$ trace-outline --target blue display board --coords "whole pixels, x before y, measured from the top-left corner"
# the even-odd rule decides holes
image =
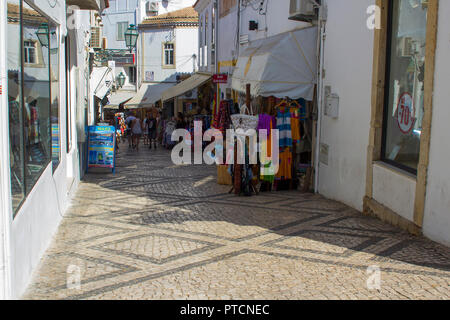
[[[115,170],[115,144],[116,134],[114,126],[88,126],[88,163],[87,168],[107,168],[112,169],[113,173]]]

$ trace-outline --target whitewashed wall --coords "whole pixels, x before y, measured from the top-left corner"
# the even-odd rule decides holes
[[[66,144],[66,113],[65,52],[63,37],[66,33],[65,27],[66,23],[65,1],[59,0],[54,8],[48,7],[49,2],[36,0],[31,2],[34,8],[47,16],[54,22],[60,22],[59,45],[59,76],[60,132],[61,162],[53,173],[51,162],[47,167],[19,210],[13,221],[12,216],[9,176],[9,164],[8,117],[7,113],[0,117],[1,126],[6,133],[2,133],[0,163],[1,168],[0,172],[2,197],[2,219],[0,219],[2,235],[6,235],[5,239],[6,245],[2,246],[5,250],[5,261],[1,261],[0,268],[6,271],[6,276],[2,276],[0,283],[3,297],[12,298],[18,298],[23,294],[40,259],[47,248],[70,202],[71,197],[79,181],[79,160],[76,127],[76,107],[72,106],[72,115],[70,124],[73,128],[72,147],[67,153]],[[69,37],[74,37],[71,49],[72,69],[77,68],[84,69],[86,60],[85,42],[86,36],[84,28],[69,33]],[[0,46],[1,53],[0,58],[3,66],[7,50],[7,42],[2,40]],[[79,86],[83,87],[86,81],[75,75],[69,77],[75,81],[78,77]],[[85,26],[89,27],[89,15],[84,15]],[[4,31],[6,19],[1,19]],[[78,102],[84,103],[85,94]],[[69,97],[70,102],[74,102],[73,97]],[[2,108],[3,112],[7,112],[7,108]],[[7,90],[6,85],[3,90]],[[74,42],[78,45],[73,46]]]
[[[275,1],[269,0],[264,0],[263,10],[266,11],[266,4],[267,6],[267,15],[262,15],[251,6],[241,7],[242,12],[241,13],[240,26],[241,34],[248,34],[250,42],[251,41],[271,36],[298,28],[309,25],[308,23],[301,22],[287,19],[289,16],[290,0],[279,0]],[[254,31],[249,31],[249,21],[252,20],[258,22],[258,30]],[[257,2],[252,5],[257,7],[258,3]],[[332,1],[336,3],[341,1]]]
[[[325,48],[325,85],[330,85],[333,92],[338,94],[340,99],[339,112],[339,119],[333,119],[323,114],[321,137],[321,143],[329,145],[329,154],[328,165],[320,164],[319,175],[319,192],[327,197],[334,199],[361,210],[365,193],[367,147],[369,140],[373,52],[374,32],[366,27],[367,16],[366,11],[368,6],[373,4],[374,0],[327,0],[328,14]]]
[[[450,22],[447,15],[450,11],[450,1],[442,0],[439,3],[439,16],[436,58],[433,112],[432,122],[431,143],[428,181],[425,208],[423,232],[427,237],[450,246],[450,167],[449,165],[450,153],[449,143],[450,131],[449,121],[450,117],[450,110],[449,106],[450,96],[449,90],[450,76],[450,64],[449,60],[450,54]]]
[[[192,73],[194,70],[192,55],[197,54],[198,40],[198,28],[177,28],[175,29],[144,29],[140,34],[143,38],[143,48],[140,49],[141,53],[140,62],[143,71],[141,75],[141,80],[145,81],[146,72],[154,72],[154,82],[169,81],[176,81],[176,73]],[[163,43],[171,41],[175,41],[175,56],[176,68],[163,68]]]

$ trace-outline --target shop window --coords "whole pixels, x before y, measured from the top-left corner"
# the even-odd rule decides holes
[[[14,0],[7,0],[7,28],[6,33],[10,36],[6,37],[8,59],[6,59],[7,66],[8,90],[9,122],[10,156],[10,174],[11,184],[12,206],[15,212],[23,201],[25,196],[24,173],[24,111],[22,101],[22,86],[23,82],[21,70],[20,19],[20,8],[18,3]]]
[[[420,142],[422,127],[422,120],[424,112],[424,85],[427,8],[427,2],[415,2],[407,0],[390,1],[389,16],[387,63],[385,101],[383,128],[382,159],[387,162],[404,170],[416,174],[419,160]]]
[[[118,22],[117,25],[117,29],[116,40],[119,41],[125,41],[125,32],[127,31],[128,27],[128,22]]]
[[[175,65],[174,54],[174,44],[172,43],[165,43],[163,46],[164,50],[163,55],[164,66],[173,66]]]
[[[52,155],[52,148],[51,137],[52,133],[51,122],[51,83],[50,52],[52,40],[51,34],[54,30],[47,19],[35,10],[24,1],[8,0],[7,29],[8,34],[7,43],[8,57],[7,62],[8,84],[9,126],[10,146],[10,163],[12,204],[15,214],[42,174],[50,163]],[[29,64],[34,61],[39,64],[39,68]]]

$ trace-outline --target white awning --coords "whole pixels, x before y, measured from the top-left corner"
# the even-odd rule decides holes
[[[94,95],[98,97],[99,99],[103,99],[112,87],[114,80],[113,74],[111,68],[107,67],[94,67],[90,77],[91,85]]]
[[[109,102],[107,106],[104,107],[110,106],[114,107],[126,102],[134,97],[137,93],[134,91],[117,91],[119,92],[112,93],[108,98]]]
[[[69,6],[70,5],[75,5],[79,7],[80,9],[89,10],[94,10],[101,11],[106,8],[106,5],[105,0],[66,0],[66,4]]]
[[[294,99],[303,98],[310,101],[313,99],[317,75],[317,27],[310,27],[302,29],[295,30],[267,38],[250,42],[248,46],[240,53],[237,64],[234,70],[232,80],[232,85],[233,89],[241,92],[246,92],[246,84],[251,84],[251,94],[254,96],[262,96],[266,97],[273,96],[280,98],[288,97]]]
[[[135,108],[150,107],[160,100],[161,100],[162,93],[176,85],[173,83],[145,83],[141,85],[141,86],[137,94],[129,101],[125,105],[125,107],[130,108]]]
[[[212,76],[211,74],[203,73],[196,73],[187,79],[181,82],[175,86],[167,90],[163,93],[161,98],[163,102],[184,94],[187,92],[192,90],[198,87],[210,79]]]

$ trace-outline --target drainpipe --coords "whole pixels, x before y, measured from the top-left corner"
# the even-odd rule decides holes
[[[314,190],[317,194],[319,191],[318,182],[319,184],[320,162],[319,158],[320,154],[321,134],[322,121],[323,107],[324,102],[323,95],[323,82],[324,60],[324,48],[326,33],[325,34],[326,21],[322,18],[324,18],[325,2],[319,8],[319,32],[318,47],[320,59],[319,62],[319,69],[318,92],[317,124],[316,141],[314,161],[314,170],[315,174],[314,179]]]
[[[6,63],[7,51],[6,47],[7,9],[6,1],[1,1],[0,6],[0,73],[0,84],[2,93],[0,95],[0,122],[3,122],[0,126],[0,300],[11,298],[11,268],[10,239],[11,213],[12,212],[10,194],[10,187],[9,132],[8,121],[9,117],[7,95],[7,72]]]
[[[215,41],[214,45],[215,47],[215,51],[214,49],[215,55],[214,59],[215,61],[215,73],[218,74],[219,72],[219,37],[218,39],[219,31],[219,9],[220,5],[218,0],[214,0],[213,5],[215,12],[215,18],[214,16],[215,21],[213,22],[215,25],[215,36],[214,34]],[[216,84],[216,110],[218,110],[220,99],[221,101],[220,92],[220,83]]]

